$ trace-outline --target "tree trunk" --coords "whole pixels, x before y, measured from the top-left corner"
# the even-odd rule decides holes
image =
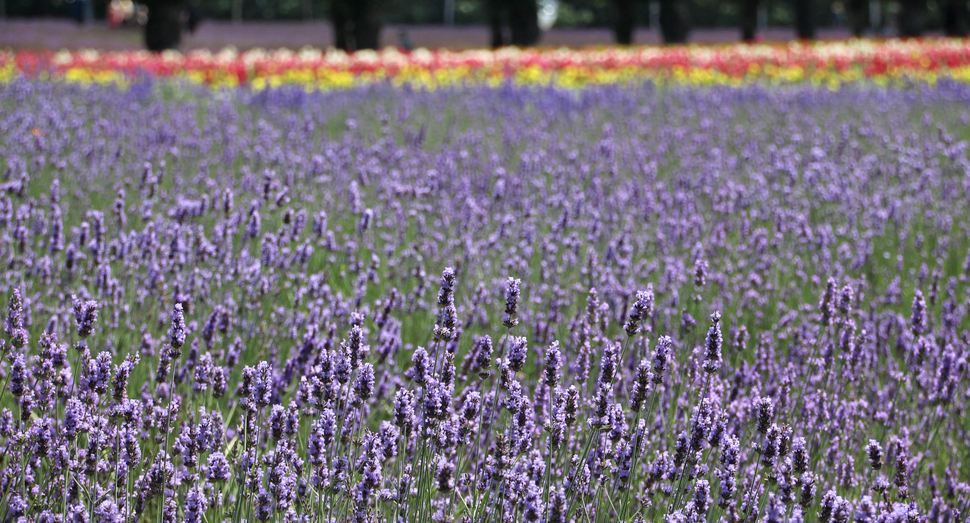
[[[242,22],[242,0],[232,0],[231,5],[231,19],[234,24],[238,24]]]
[[[795,28],[798,39],[807,40],[814,39],[816,34],[816,25],[814,0],[794,0]]]
[[[900,9],[898,13],[898,29],[900,37],[917,37],[922,36],[923,30],[923,0],[902,0],[900,3]]]
[[[970,32],[970,8],[965,0],[950,0],[947,4],[944,10],[944,26],[947,36],[956,37],[966,37]]]
[[[870,15],[869,10],[868,0],[848,0],[846,4],[846,12],[848,24],[854,37],[862,37],[868,27]]]
[[[501,47],[507,43],[503,33],[503,4],[501,0],[488,0],[487,4],[490,35],[490,45],[493,49]]]
[[[148,4],[148,19],[145,26],[145,45],[150,50],[156,52],[172,49],[177,49],[181,41],[181,34],[182,26],[181,22],[182,6],[180,0],[156,0]]]
[[[355,50],[368,49],[378,49],[380,45],[381,16],[377,0],[357,0],[354,4],[353,30]]]
[[[540,32],[538,25],[538,15],[536,2],[533,0],[511,0],[508,5],[508,16],[511,33],[511,43],[516,46],[523,47],[532,46],[539,42]]]
[[[615,39],[617,44],[626,45],[631,45],[633,42],[633,35],[635,24],[634,0],[614,0],[614,4],[616,8],[615,14],[614,29]]]
[[[686,43],[689,34],[690,26],[689,12],[685,3],[683,0],[659,0],[660,7],[659,22],[663,39],[666,44],[673,44]]]
[[[313,11],[312,0],[301,0],[302,16],[304,20],[311,20],[313,17]]]
[[[741,22],[742,40],[746,42],[750,42],[754,40],[756,35],[758,19],[758,0],[741,0],[741,5],[740,16]]]
[[[348,52],[353,50],[350,44],[350,33],[349,28],[350,18],[346,4],[338,0],[333,0],[330,7],[330,18],[333,26],[334,34],[334,44],[335,48]]]
[[[452,26],[454,25],[455,9],[455,0],[445,0],[444,11],[443,16],[445,25]]]
[[[488,0],[486,5],[488,9],[491,47],[495,48],[510,44],[521,47],[526,47],[534,45],[538,42],[541,32],[538,25],[538,12],[535,0]],[[508,26],[510,39],[505,36],[506,22]]]

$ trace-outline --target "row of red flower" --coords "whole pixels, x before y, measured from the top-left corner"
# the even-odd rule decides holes
[[[130,78],[141,73],[162,77],[182,77],[214,84],[245,84],[306,82],[339,77],[353,82],[378,78],[405,81],[433,78],[438,80],[483,79],[503,79],[543,81],[560,76],[599,81],[639,75],[714,81],[757,80],[840,80],[924,76],[933,81],[942,75],[970,81],[970,43],[964,40],[932,39],[924,40],[852,41],[747,45],[611,48],[580,50],[572,49],[472,51],[455,52],[419,50],[405,53],[394,49],[350,54],[313,49],[268,51],[254,50],[241,53],[229,49],[214,53],[206,51],[154,54],[146,52],[42,51],[0,52],[0,77],[49,75],[79,79]]]

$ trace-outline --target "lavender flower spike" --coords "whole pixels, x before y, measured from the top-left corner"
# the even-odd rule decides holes
[[[719,312],[714,312],[711,316],[711,320],[712,324],[707,334],[705,346],[706,350],[705,357],[703,364],[703,370],[708,373],[712,373],[716,372],[721,368],[722,362],[722,350],[723,338],[720,325],[721,316]]]
[[[642,322],[652,316],[654,304],[654,296],[652,284],[649,284],[646,291],[638,291],[627,322],[623,327],[628,337],[631,337],[640,332]]]
[[[912,307],[911,328],[913,335],[918,337],[924,333],[926,328],[926,314],[927,304],[921,291],[917,289],[913,300]]]
[[[186,340],[186,326],[183,311],[182,303],[176,303],[173,309],[170,333],[170,348],[171,346],[170,356],[174,359],[178,358],[181,354],[181,348],[184,344]]]
[[[28,342],[28,334],[24,327],[23,318],[24,313],[23,306],[23,300],[19,288],[14,288],[8,307],[8,313],[4,328],[5,333],[10,337],[11,343],[14,347],[20,349]]]
[[[507,282],[506,299],[506,304],[502,322],[505,327],[510,329],[516,326],[519,321],[517,318],[517,309],[520,292],[521,280],[509,277]]]

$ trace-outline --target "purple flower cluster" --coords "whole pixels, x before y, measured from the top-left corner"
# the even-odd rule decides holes
[[[126,90],[15,80],[0,87],[0,257],[5,267],[0,292],[7,304],[0,348],[0,522],[48,523],[193,522],[739,522],[878,523],[966,522],[970,511],[970,379],[970,162],[966,137],[970,87],[950,85],[888,89],[599,87],[575,92],[508,86],[415,91],[377,84],[349,91],[309,94],[296,89],[213,92],[147,80]]]

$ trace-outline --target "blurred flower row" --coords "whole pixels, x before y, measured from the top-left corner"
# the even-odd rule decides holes
[[[643,81],[697,85],[738,85],[753,81],[774,84],[803,83],[834,87],[847,83],[866,81],[881,85],[905,84],[913,82],[935,84],[940,78],[970,82],[970,42],[955,39],[852,41],[748,45],[611,48],[580,50],[567,49],[525,50],[510,48],[494,51],[482,50],[457,52],[420,50],[404,53],[392,48],[347,54],[340,51],[313,49],[268,51],[261,49],[239,52],[230,48],[214,53],[207,51],[153,53],[141,51],[111,52],[82,51],[38,52],[32,51],[0,52],[0,83],[21,75],[86,83],[125,83],[144,75],[179,78],[216,87],[247,85],[256,89],[285,85],[301,85],[311,90],[342,88],[383,81],[431,88],[466,83],[497,85],[509,81],[514,83],[574,87]]]

